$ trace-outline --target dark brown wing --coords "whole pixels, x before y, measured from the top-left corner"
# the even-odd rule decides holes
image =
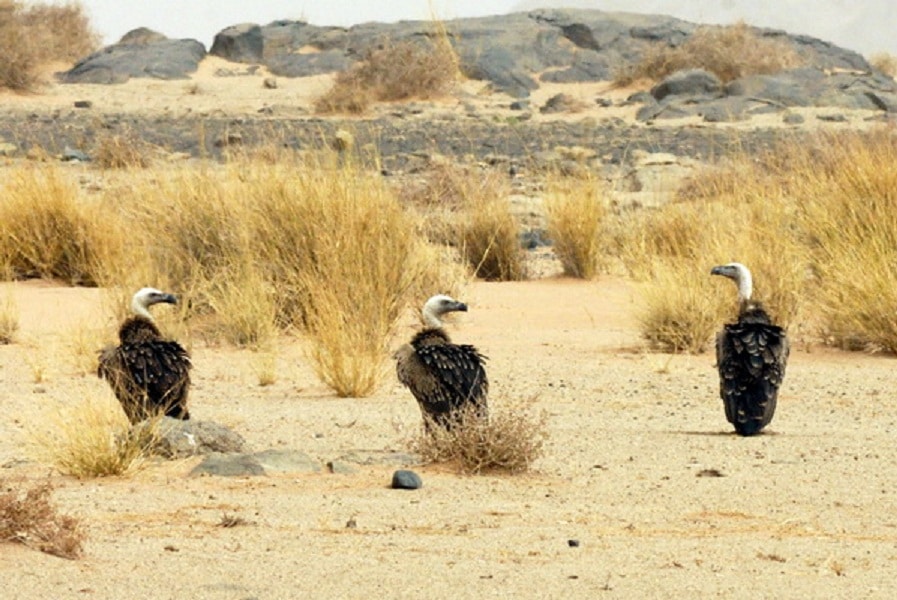
[[[770,422],[775,412],[778,390],[784,377],[790,347],[783,328],[768,323],[754,322],[740,322],[726,325],[717,337],[717,360],[720,378],[720,391],[727,417],[740,435],[752,435],[757,433]]]
[[[130,420],[135,423],[157,413],[180,419],[189,419],[187,400],[190,383],[191,362],[188,353],[176,341],[148,340],[107,349],[101,352],[98,373],[100,377],[107,379]]]
[[[484,364],[486,358],[470,345],[456,345],[449,342],[446,334],[440,329],[429,329],[421,332],[397,353],[397,374],[400,381],[408,387],[418,402],[423,413],[435,419],[443,419],[451,412],[468,405],[473,405],[485,412],[488,392],[488,381]]]

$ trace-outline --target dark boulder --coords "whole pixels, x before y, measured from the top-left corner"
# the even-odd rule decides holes
[[[198,64],[206,55],[205,47],[199,41],[188,39],[172,40],[144,28],[125,34],[119,43],[105,47],[80,61],[70,70],[57,74],[58,80],[63,83],[92,83],[97,84],[124,83],[132,77],[139,77],[163,79],[185,79],[198,68]]]
[[[245,23],[226,28],[216,35],[209,53],[226,59],[233,62],[254,63],[262,62],[264,57],[264,40],[261,27],[257,24]]]
[[[723,95],[723,85],[719,78],[714,74],[702,69],[688,69],[674,72],[651,89],[651,95],[660,102],[669,96],[687,96],[693,98],[715,98]]]

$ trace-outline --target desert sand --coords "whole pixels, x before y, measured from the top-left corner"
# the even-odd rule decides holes
[[[17,343],[0,348],[0,477],[8,488],[51,480],[59,511],[79,517],[88,531],[83,558],[63,560],[14,543],[0,543],[0,577],[4,598],[206,598],[210,599],[353,598],[664,598],[893,598],[897,592],[897,461],[894,357],[828,350],[793,330],[794,344],[775,419],[762,436],[736,437],[724,417],[712,355],[670,355],[648,352],[638,334],[639,294],[634,282],[609,276],[590,282],[547,277],[520,283],[470,283],[463,296],[472,309],[449,327],[455,341],[475,344],[487,356],[494,404],[535,396],[533,409],[546,411],[548,440],[543,456],[526,475],[461,475],[446,466],[416,466],[425,484],[417,491],[389,490],[393,465],[361,465],[354,474],[317,473],[246,478],[188,477],[199,458],[154,464],[130,477],[76,480],[28,459],[26,427],[57,404],[110,393],[102,380],[73,373],[67,339],[83,327],[115,327],[100,290],[68,288],[49,282],[4,283],[0,291],[16,298],[22,322]],[[369,399],[339,399],[316,379],[298,338],[284,337],[279,344],[276,383],[259,388],[250,351],[192,343],[195,367],[190,409],[195,418],[220,422],[243,434],[251,450],[300,449],[323,464],[353,452],[403,451],[421,421],[416,402],[391,375]],[[211,78],[199,80],[200,94],[190,93],[183,82],[134,82],[117,87],[51,88],[41,95],[4,100],[6,110],[51,110],[92,93],[110,103],[131,86],[144,90],[140,107],[209,101],[208,110],[257,110],[260,98],[239,109],[228,101],[235,77],[220,91]],[[707,276],[707,294],[735,294],[730,285]],[[397,347],[414,332],[415,319],[409,312],[394,342]],[[285,82],[275,91],[296,102],[300,82]],[[247,524],[230,528],[219,527],[223,514],[240,516]],[[45,365],[42,382],[33,381],[36,363]]]

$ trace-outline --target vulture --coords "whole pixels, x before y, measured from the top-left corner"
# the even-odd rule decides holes
[[[191,363],[188,353],[178,342],[164,339],[149,312],[149,307],[158,303],[177,304],[176,296],[152,288],[142,288],[133,297],[131,307],[135,315],[124,320],[119,330],[120,345],[108,347],[100,351],[97,376],[108,381],[129,420],[134,424],[159,414],[183,420],[190,418],[187,406]]]
[[[451,429],[452,413],[468,406],[476,406],[477,414],[485,418],[487,414],[487,403],[488,381],[484,365],[485,358],[474,346],[453,344],[443,327],[440,316],[453,311],[467,311],[467,305],[445,295],[436,295],[427,300],[423,308],[422,315],[425,327],[415,335],[409,343],[402,346],[395,354],[397,375],[400,382],[409,388],[419,405],[427,430],[432,423]]]
[[[760,303],[751,299],[752,289],[752,277],[747,267],[739,263],[731,263],[712,268],[711,274],[730,278],[736,283],[738,290],[739,311],[737,321],[724,326],[717,336],[716,351],[720,382],[720,393],[724,404],[726,417],[739,435],[750,436],[759,433],[771,420],[775,412],[778,391],[784,377],[789,350],[789,344],[784,329],[775,325]]]

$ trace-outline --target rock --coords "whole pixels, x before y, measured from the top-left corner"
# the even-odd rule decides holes
[[[217,34],[209,51],[210,54],[224,58],[232,62],[262,62],[264,55],[264,40],[261,27],[252,23],[245,23],[228,27]]]
[[[157,431],[158,439],[154,448],[155,453],[167,458],[179,458],[201,454],[222,453],[235,453],[242,452],[245,444],[244,438],[227,427],[211,421],[202,421],[193,419],[185,421],[164,416],[157,425]],[[146,426],[139,423],[136,427]]]
[[[578,547],[581,545],[580,544],[579,540],[575,539],[568,539],[568,546],[571,547]]]
[[[263,87],[266,89],[277,89],[278,85],[276,78],[268,77],[263,80]]]
[[[88,162],[92,159],[87,154],[80,150],[66,146],[59,159],[65,162],[71,161]]]
[[[210,454],[199,464],[190,471],[189,476],[211,475],[229,477],[260,476],[265,475],[265,470],[253,456],[244,454]]]
[[[131,77],[146,77],[162,79],[186,79],[190,73],[195,72],[199,63],[206,55],[205,47],[196,40],[174,40],[141,34],[138,38],[140,42],[127,41],[129,33],[118,43],[104,48],[77,62],[70,70],[57,74],[57,79],[62,83],[85,83],[102,84],[127,82]]]
[[[15,155],[18,151],[18,146],[15,144],[7,142],[0,140],[0,156],[5,157],[11,157]]]
[[[803,116],[797,113],[789,112],[784,115],[782,119],[784,123],[794,125],[798,125],[806,122]]]
[[[396,470],[392,476],[391,487],[394,489],[405,489],[412,490],[419,489],[423,485],[420,477],[415,472],[408,470]]]
[[[335,474],[350,475],[356,473],[358,469],[347,463],[337,460],[333,461],[328,461],[327,466],[329,472]]]
[[[740,78],[729,83],[724,90],[728,96],[744,96],[778,104],[784,107],[801,107],[813,105],[813,89],[817,88],[825,76],[823,72],[817,69],[795,69],[772,75],[752,75]]]
[[[87,109],[92,108],[93,104],[91,100],[79,100],[74,102],[74,107],[76,108]]]
[[[330,144],[332,149],[339,152],[345,152],[351,150],[355,144],[354,136],[348,130],[340,129],[335,132]]]
[[[356,450],[340,457],[339,460],[351,463],[365,465],[384,465],[407,466],[416,465],[421,463],[421,459],[417,456],[400,452],[369,450]]]
[[[539,109],[542,114],[552,114],[566,112],[573,112],[584,109],[583,103],[569,94],[560,93],[549,98],[543,106]]]
[[[255,461],[260,464],[266,473],[314,473],[322,471],[319,463],[303,452],[292,450],[271,449],[248,455]]]
[[[125,45],[144,45],[167,40],[165,35],[145,27],[139,27],[124,34],[120,39],[118,44]]]
[[[702,69],[688,69],[686,70],[676,71],[651,89],[651,94],[656,100],[660,101],[670,96],[687,96],[695,98],[714,98],[723,95],[723,85],[719,78],[714,74]]]

